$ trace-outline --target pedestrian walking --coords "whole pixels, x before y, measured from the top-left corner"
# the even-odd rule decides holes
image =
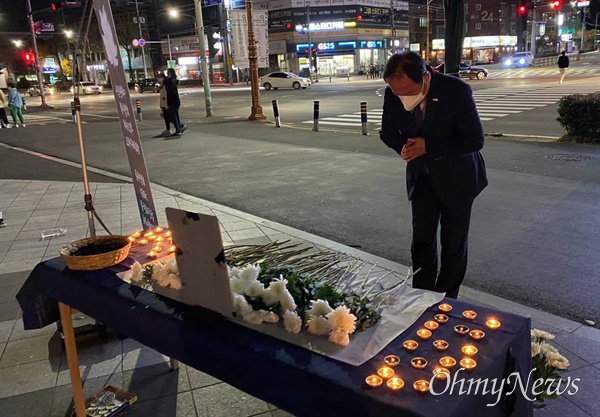
[[[8,100],[5,95],[3,91],[0,88],[0,128],[9,128],[11,127],[8,120],[6,112],[6,109],[8,105]]]
[[[169,112],[170,120],[173,124],[175,128],[175,135],[181,136],[186,127],[180,122],[179,111],[181,104],[177,86],[178,82],[177,76],[175,71],[172,67],[167,70],[167,74],[164,85],[165,85],[167,100],[167,104]]]
[[[375,67],[373,63],[371,63],[369,67],[369,73],[370,79],[374,79],[375,75]]]
[[[9,107],[13,121],[14,127],[18,127],[17,120],[21,122],[21,127],[25,127],[22,111],[23,105],[23,101],[21,97],[16,88],[14,83],[9,83],[8,86],[9,93],[8,96],[8,101]]]
[[[560,84],[562,84],[566,74],[567,69],[569,66],[569,59],[567,55],[566,57],[566,51],[562,51],[562,53],[557,62],[561,76],[559,83]]]
[[[163,136],[169,136],[172,134],[170,126],[172,122],[167,101],[167,93],[165,85],[165,78],[164,74],[158,74],[158,80],[160,84],[159,91],[159,106],[161,110],[162,116],[164,120],[166,129],[160,134]]]
[[[406,177],[408,197],[411,202],[413,231],[411,251],[413,268],[420,271],[413,278],[413,287],[447,293],[448,297],[456,298],[467,268],[468,235],[472,206],[475,198],[488,184],[484,161],[480,151],[484,144],[485,136],[470,86],[459,78],[435,72],[427,66],[418,54],[410,52],[391,56],[385,67],[383,77],[388,85],[385,94],[380,138],[389,147],[396,151],[407,164]],[[441,264],[438,274],[438,258],[437,235],[438,225],[441,225]]]

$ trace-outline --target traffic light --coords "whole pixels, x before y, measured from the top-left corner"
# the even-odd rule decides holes
[[[292,29],[292,24],[290,23],[286,23],[285,28],[288,30]]]
[[[51,9],[54,11],[58,10],[57,9],[56,5],[53,3],[51,5]]]
[[[561,4],[562,4],[561,0],[556,0],[550,3],[550,7],[553,9],[557,9],[560,8]]]
[[[29,52],[24,52],[22,55],[22,57],[26,64],[30,65],[33,63],[34,59],[33,54]]]
[[[521,15],[525,15],[527,12],[527,10],[526,6],[522,5],[518,7],[518,14]]]
[[[357,16],[357,21],[361,21],[364,20],[364,16],[360,14]]]

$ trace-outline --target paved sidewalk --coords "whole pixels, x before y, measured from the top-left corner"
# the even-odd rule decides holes
[[[0,207],[8,226],[0,230],[0,408],[2,415],[17,417],[66,416],[71,405],[68,370],[65,355],[55,326],[24,332],[19,308],[14,297],[31,270],[38,262],[57,256],[59,248],[64,244],[87,235],[87,218],[82,206],[83,188],[81,183],[53,181],[4,180],[0,181]],[[128,416],[152,416],[281,417],[289,414],[242,392],[208,375],[183,365],[175,372],[170,372],[166,357],[130,339],[120,340],[114,336],[102,341],[92,334],[78,339],[80,365],[85,384],[85,394],[89,395],[108,383],[136,394],[140,401],[129,410]],[[536,416],[587,417],[600,415],[600,403],[596,394],[600,391],[600,334],[599,330],[486,294],[465,288],[460,297],[466,300],[531,317],[535,327],[557,333],[555,344],[572,364],[565,376],[582,378],[576,396],[564,396],[550,403],[546,409],[536,412]],[[298,230],[154,184],[153,192],[161,224],[166,224],[164,208],[175,207],[216,215],[221,222],[223,239],[226,243],[260,243],[290,239],[320,248],[327,248],[345,252],[376,266],[374,272],[396,271],[398,275],[405,275],[407,267]],[[105,172],[104,175],[115,179],[115,183],[93,183],[94,204],[99,214],[113,233],[127,234],[141,227],[132,185],[120,182],[127,178]],[[63,226],[69,230],[65,236],[48,240],[40,240],[40,230]]]

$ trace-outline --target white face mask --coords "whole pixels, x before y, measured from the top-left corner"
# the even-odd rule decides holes
[[[422,88],[420,93],[416,95],[406,96],[398,96],[402,103],[406,111],[410,112],[418,105],[422,102],[425,97],[424,90],[425,83],[423,79]]]

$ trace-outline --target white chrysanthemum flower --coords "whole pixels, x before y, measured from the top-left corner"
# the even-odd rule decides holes
[[[287,288],[286,288],[288,281],[284,279],[282,275],[280,275],[280,278],[272,281],[269,286],[269,289],[273,292],[280,298],[282,297]]]
[[[291,333],[300,333],[302,325],[302,320],[296,312],[290,311],[285,311],[283,315],[285,329]]]
[[[332,328],[341,330],[351,335],[355,330],[356,326],[356,317],[351,313],[350,309],[345,306],[340,306],[328,314],[327,317]]]
[[[279,321],[279,316],[275,313],[271,311],[263,310],[259,310],[258,312],[263,322],[271,323],[275,323]]]
[[[245,294],[252,298],[254,298],[261,297],[265,289],[263,284],[257,281],[253,281],[247,284],[245,291]]]
[[[289,291],[285,290],[280,299],[281,306],[282,310],[296,311],[297,306],[295,302],[295,301]]]
[[[239,273],[239,278],[246,281],[253,281],[257,280],[258,277],[261,270],[261,268],[257,265],[246,265],[241,271],[240,275]]]
[[[169,274],[179,275],[178,266],[176,261],[175,258],[170,258],[163,261],[164,268],[169,272]]]
[[[558,353],[554,353],[549,355],[546,359],[546,365],[553,367],[558,369],[565,370],[569,367],[570,363],[568,359],[560,354]]]
[[[231,268],[228,264],[228,274],[230,278],[239,278],[241,271],[239,268],[235,267]]]
[[[170,274],[168,270],[162,265],[163,264],[159,262],[155,264],[154,265],[154,266],[152,274],[152,279],[156,281],[159,285],[163,287],[167,286],[168,282],[167,283],[167,278]]]
[[[557,354],[558,350],[553,346],[547,343],[543,342],[541,343],[540,344],[540,352],[546,357],[551,355],[552,354]]]
[[[531,332],[531,337],[547,340],[551,340],[555,338],[555,335],[552,334],[548,332],[536,329],[532,329]]]
[[[176,290],[178,290],[182,289],[182,283],[180,279],[177,275],[173,274],[169,274],[165,279],[167,286]]]
[[[342,346],[347,346],[349,343],[349,334],[346,332],[340,329],[336,329],[332,330],[329,336],[329,341]]]
[[[252,311],[242,316],[243,320],[249,323],[258,325],[263,323],[263,320],[258,311]]]
[[[319,316],[310,316],[307,323],[308,331],[309,333],[322,336],[328,334],[331,329],[329,321],[325,317]]]
[[[230,278],[230,283],[231,291],[235,294],[244,294],[246,290],[247,284],[247,282],[239,278],[232,278],[231,280]]]
[[[131,281],[137,282],[141,280],[143,276],[143,271],[144,269],[140,263],[136,261],[131,267],[130,276]]]
[[[532,343],[531,348],[531,356],[532,358],[540,354],[541,350],[541,348],[540,343]]]
[[[326,316],[333,311],[329,304],[327,300],[318,299],[320,300],[311,300],[311,304],[310,309],[308,309],[306,313],[306,317],[315,316]]]
[[[277,304],[280,300],[280,298],[278,294],[269,287],[269,288],[265,289],[262,294],[262,298],[264,302],[267,306],[271,306]]]
[[[242,316],[243,316],[253,311],[252,306],[249,304],[244,296],[239,294],[235,294],[237,295],[234,295],[234,303],[235,311]]]

